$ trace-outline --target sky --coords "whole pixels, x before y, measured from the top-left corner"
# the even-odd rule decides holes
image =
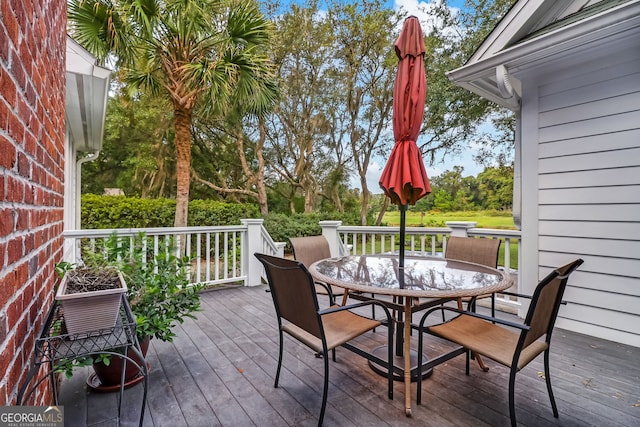
[[[476,176],[483,171],[483,166],[479,165],[473,160],[473,156],[477,151],[477,147],[471,146],[459,155],[450,154],[445,158],[443,162],[439,162],[433,165],[425,164],[428,176],[431,177],[439,175],[443,172],[453,170],[453,166],[462,166],[464,169],[463,176]],[[425,9],[428,10],[430,1],[406,0],[389,0],[387,3],[389,7],[396,9],[403,8],[411,14],[415,15],[422,21],[421,16],[425,16]],[[386,159],[376,158],[370,163],[367,174],[368,189],[374,193],[380,193],[383,191],[379,189],[378,181],[384,167]],[[448,0],[447,2],[451,8],[461,8],[464,4],[464,0]],[[351,183],[355,188],[360,188],[359,179],[355,176]]]
[[[474,154],[478,151],[477,147],[470,146],[460,154],[448,154],[446,158],[442,161],[438,160],[434,165],[425,164],[428,176],[433,177],[439,175],[444,172],[453,170],[454,165],[464,167],[463,176],[476,176],[483,171],[484,167],[476,163],[473,159]],[[435,0],[387,0],[386,4],[389,8],[398,9],[402,8],[410,14],[417,16],[422,22],[428,22],[426,18],[430,4]],[[374,158],[370,163],[367,174],[367,182],[369,190],[375,194],[382,193],[378,183],[387,158]],[[458,9],[463,7],[465,0],[447,0],[447,4],[452,8]],[[350,183],[353,188],[360,188],[359,177],[354,173]],[[290,0],[293,2],[299,1],[304,3],[304,0]],[[418,144],[421,142],[418,138]]]

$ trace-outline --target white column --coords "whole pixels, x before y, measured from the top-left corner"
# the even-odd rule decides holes
[[[445,223],[452,231],[450,235],[458,237],[468,237],[468,230],[476,227],[477,222],[458,221],[449,221]]]
[[[342,242],[339,235],[338,229],[341,225],[343,221],[320,221],[319,224],[322,229],[322,235],[326,238],[329,243],[332,258],[333,257],[338,257],[344,255],[343,251]]]
[[[263,266],[254,255],[255,252],[263,253],[262,240],[262,228],[264,220],[262,219],[242,219],[241,223],[247,227],[247,231],[245,237],[245,245],[246,251],[243,255],[244,260],[243,262],[247,277],[245,284],[248,286],[254,286],[262,284],[261,279],[263,275]]]

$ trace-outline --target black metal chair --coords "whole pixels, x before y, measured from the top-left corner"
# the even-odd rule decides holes
[[[293,237],[289,239],[295,260],[301,262],[307,269],[312,264],[317,261],[331,257],[331,253],[328,241],[323,235],[316,235],[315,236]],[[335,286],[328,286],[325,284],[316,284],[316,292],[319,294],[329,294],[330,304],[336,304],[335,297],[344,295],[345,289]]]
[[[451,307],[440,306],[426,311],[419,324],[418,361],[417,403],[421,404],[421,381],[423,332],[448,340],[461,346],[466,356],[466,375],[469,375],[469,361],[471,352],[479,354],[510,368],[509,385],[509,412],[512,426],[516,426],[516,419],[514,398],[515,392],[515,378],[517,373],[537,356],[544,351],[544,367],[546,384],[554,416],[559,417],[551,386],[549,367],[549,351],[552,332],[569,276],[574,271],[584,262],[580,258],[566,265],[556,269],[540,281],[531,297],[531,302],[524,323],[520,324]],[[437,325],[425,327],[425,322],[429,315],[440,310],[455,312],[458,316],[448,321]],[[433,363],[441,363],[460,354],[461,350],[433,359]],[[503,327],[517,328],[519,332]]]
[[[501,239],[462,237],[452,236],[447,240],[445,255],[445,259],[450,259],[475,263],[487,266],[493,268],[497,268],[499,250],[501,243]],[[491,316],[495,317],[495,294],[478,296],[474,300],[470,299],[461,299],[460,302],[465,302],[468,304],[475,304],[475,300],[491,297]]]
[[[385,305],[377,301],[370,301],[342,306],[335,305],[323,310],[319,309],[314,280],[302,263],[257,253],[255,255],[264,265],[277,316],[279,335],[279,355],[274,387],[278,387],[283,355],[283,331],[321,355],[324,361],[324,381],[322,402],[318,425],[322,425],[327,401],[329,370],[328,353],[331,349],[335,360],[335,347],[342,346],[382,366],[389,367],[387,362],[349,343],[353,339],[383,324],[383,322],[359,315],[350,310],[365,306],[378,305],[385,311],[388,330],[388,360],[393,361],[393,331],[392,318]],[[388,397],[393,400],[393,367],[388,368]]]

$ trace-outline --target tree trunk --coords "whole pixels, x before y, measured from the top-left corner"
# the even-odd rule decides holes
[[[376,226],[380,226],[382,222],[382,220],[387,209],[390,201],[390,198],[385,196],[384,199],[383,204],[380,211],[376,221],[375,224]]]
[[[174,106],[175,122],[175,143],[176,165],[177,184],[176,195],[176,209],[174,227],[183,227],[187,226],[190,183],[191,142],[191,133],[192,111],[178,106]]]
[[[368,188],[366,180],[366,173],[363,175],[362,173],[360,178],[362,191],[362,200],[360,216],[362,226],[367,226],[367,214],[369,195]]]
[[[257,197],[260,210],[262,216],[266,216],[268,213],[268,199],[264,173],[265,169],[264,150],[264,145],[266,138],[266,132],[263,118],[260,118],[258,123],[260,138],[256,147],[256,157],[258,161],[258,168],[256,180],[256,189],[259,197]]]

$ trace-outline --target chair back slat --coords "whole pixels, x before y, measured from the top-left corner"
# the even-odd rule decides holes
[[[549,340],[562,300],[568,279],[569,275],[584,262],[581,258],[554,270],[539,283],[534,292],[528,312],[525,320],[525,324],[529,325],[530,329],[527,333],[521,346],[524,348],[546,334]]]
[[[445,256],[446,259],[456,260],[470,262],[496,268],[498,261],[498,255],[501,239],[476,238],[451,236],[447,241]]]
[[[289,239],[293,250],[294,258],[308,268],[310,265],[319,260],[329,258],[331,257],[330,247],[326,238],[320,234],[316,236],[295,237]]]
[[[278,316],[301,328],[316,337],[322,339],[321,321],[318,314],[319,308],[315,288],[312,277],[302,263],[257,253],[254,255],[261,261],[265,268],[271,293]]]

